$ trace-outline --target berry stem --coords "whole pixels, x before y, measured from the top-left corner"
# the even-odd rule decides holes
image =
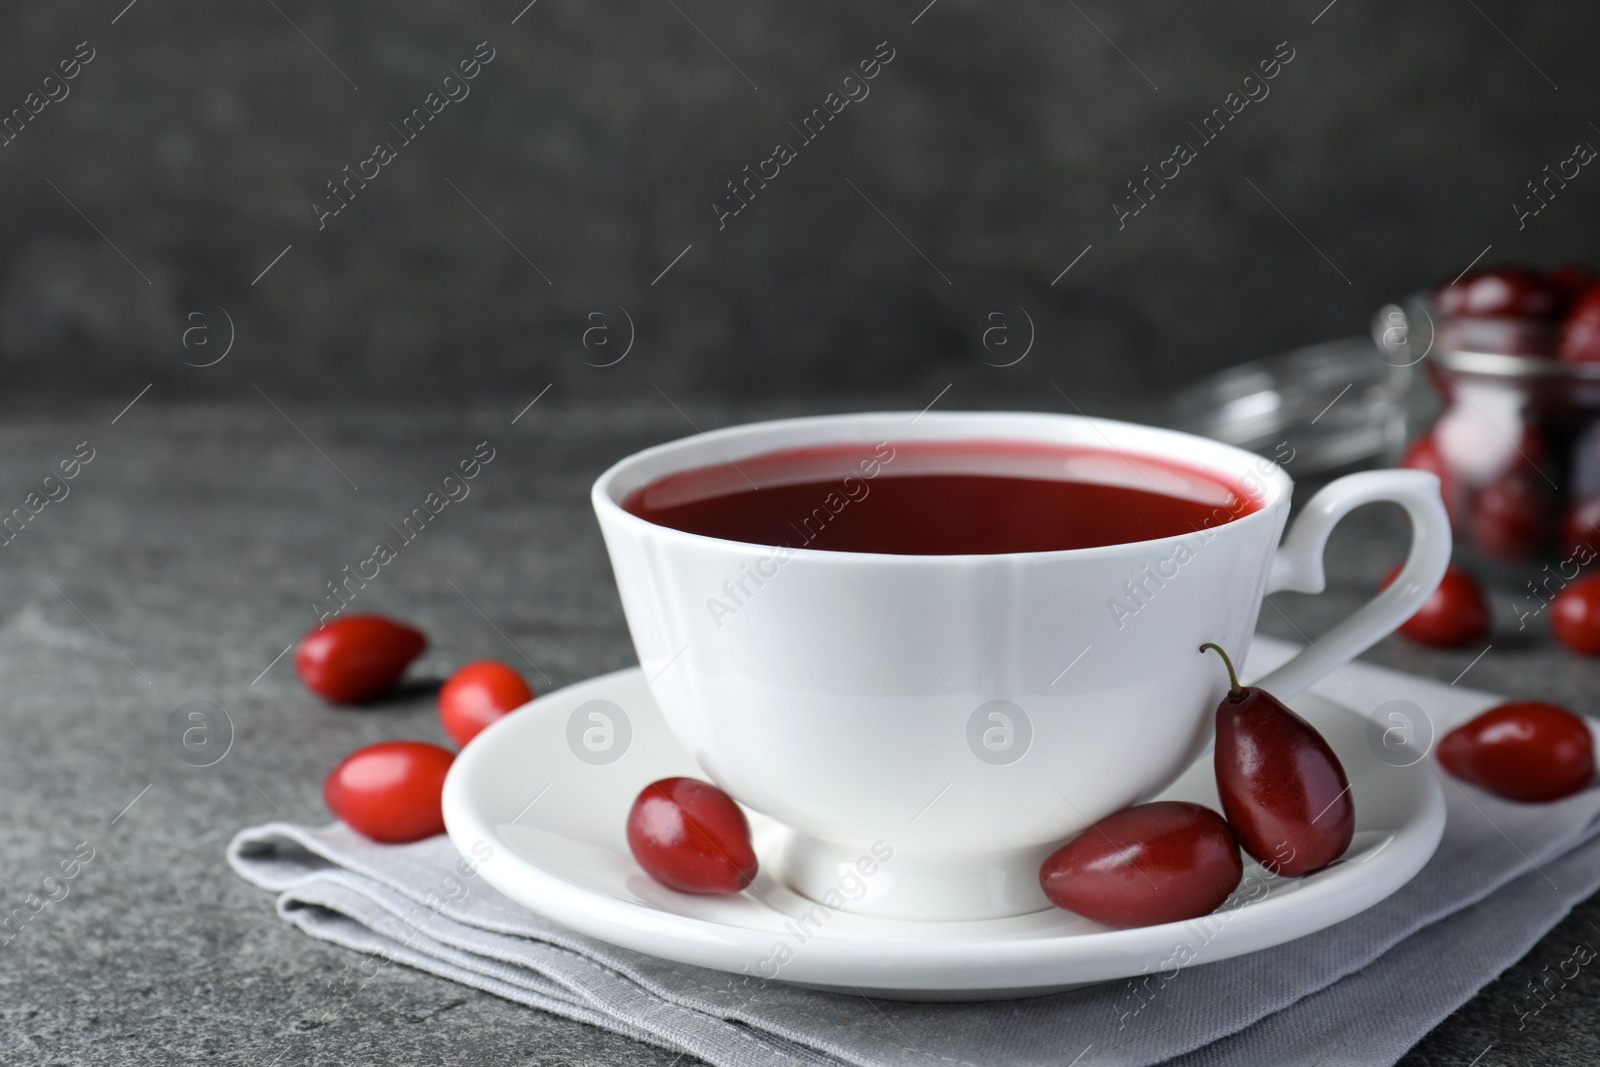
[[[1216,651],[1223,660],[1230,679],[1232,694],[1239,694],[1242,690],[1233,665],[1230,658],[1220,645],[1210,642],[1200,645],[1199,649],[1202,653],[1208,649]]]

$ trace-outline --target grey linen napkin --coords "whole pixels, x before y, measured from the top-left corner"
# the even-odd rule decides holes
[[[1391,1064],[1437,1023],[1518,958],[1577,903],[1600,887],[1600,790],[1548,805],[1515,805],[1443,777],[1449,820],[1437,854],[1412,882],[1374,908],[1324,931],[1245,957],[1048,996],[1001,1002],[909,1003],[825,993],[660,960],[585,937],[515,905],[470,873],[444,836],[400,847],[372,844],[338,823],[311,831],[278,822],[240,832],[228,847],[228,861],[243,878],[276,894],[279,915],[313,936],[357,950],[345,984],[351,997],[391,960],[725,1067],[936,1064],[951,1067],[1183,1064]],[[1322,694],[1367,713],[1392,700],[1411,700],[1441,734],[1498,698],[1356,663],[1317,687]],[[1294,650],[1260,638],[1249,661],[1256,676]],[[1530,993],[1522,1009],[1532,1014],[1540,1002]]]

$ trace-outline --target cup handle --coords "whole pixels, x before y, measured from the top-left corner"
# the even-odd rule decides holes
[[[1314,495],[1277,550],[1269,573],[1266,592],[1291,591],[1316,594],[1325,591],[1324,548],[1334,526],[1352,509],[1371,502],[1392,501],[1404,508],[1412,525],[1410,553],[1397,579],[1349,617],[1279,668],[1254,683],[1283,700],[1298,693],[1363,652],[1408,620],[1436,589],[1451,559],[1452,535],[1436,475],[1417,470],[1386,470],[1357,473],[1338,479]]]

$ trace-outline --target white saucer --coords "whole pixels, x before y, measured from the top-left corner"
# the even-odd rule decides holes
[[[1341,863],[1304,879],[1277,879],[1250,863],[1239,896],[1203,920],[1126,930],[1109,929],[1060,909],[976,922],[907,922],[859,917],[800,897],[779,881],[773,866],[787,830],[770,819],[749,813],[762,870],[749,890],[730,898],[680,894],[655,884],[632,859],[625,840],[625,818],[638,791],[655,779],[676,775],[707,777],[667,731],[639,669],[614,672],[543,696],[485,730],[457,757],[444,788],[444,813],[450,837],[461,852],[481,856],[485,842],[494,850],[480,873],[510,899],[575,930],[619,946],[685,963],[818,987],[903,999],[982,999],[1030,995],[1259,951],[1331,926],[1376,904],[1406,883],[1430,859],[1443,833],[1446,809],[1429,761],[1399,768],[1376,758],[1367,743],[1365,717],[1314,696],[1299,696],[1292,705],[1320,730],[1338,754],[1351,781],[1357,817],[1355,842]],[[1219,807],[1208,755],[1161,796]]]

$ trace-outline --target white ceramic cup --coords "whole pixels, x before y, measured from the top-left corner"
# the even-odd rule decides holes
[[[793,830],[776,875],[813,900],[838,901],[840,884],[868,883],[843,908],[896,919],[984,919],[1047,908],[1038,880],[1039,863],[1055,847],[1101,817],[1160,793],[1207,746],[1227,677],[1217,656],[1197,651],[1201,642],[1218,642],[1242,663],[1266,593],[1323,591],[1323,547],[1332,528],[1351,508],[1391,500],[1410,515],[1413,544],[1398,580],[1259,684],[1286,699],[1366,649],[1408,619],[1437,586],[1450,559],[1451,533],[1434,475],[1405,469],[1357,473],[1334,482],[1311,499],[1282,545],[1292,481],[1277,465],[1239,449],[1187,434],[1101,419],[1029,413],[881,413],[795,419],[733,427],[651,448],[619,462],[597,480],[592,495],[640,662],[667,725],[712,780],[739,801]],[[682,532],[638,518],[620,506],[631,492],[676,472],[731,463],[776,450],[835,444],[971,440],[1062,445],[1165,460],[1247,487],[1258,510],[1185,536],[1060,551],[938,556],[781,549]]]

